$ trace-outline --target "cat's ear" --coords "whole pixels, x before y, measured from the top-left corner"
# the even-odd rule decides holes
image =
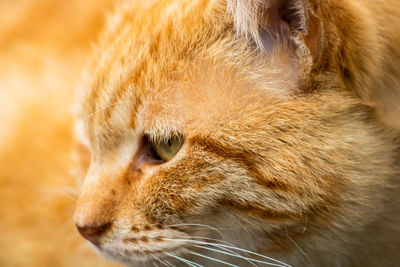
[[[308,50],[308,55],[313,62],[317,61],[320,53],[321,39],[321,22],[314,14],[312,9],[307,0],[227,0],[228,12],[232,14],[237,34],[251,40],[260,50],[267,51],[272,51],[275,47],[284,45],[295,53],[300,54],[304,57],[304,49]]]

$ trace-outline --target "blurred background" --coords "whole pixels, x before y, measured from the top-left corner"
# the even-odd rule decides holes
[[[113,266],[94,253],[76,231],[72,219],[77,193],[77,183],[83,175],[75,170],[76,163],[72,152],[74,144],[72,129],[72,109],[75,99],[75,89],[86,61],[90,54],[92,44],[96,39],[104,23],[105,15],[112,10],[112,0],[14,0],[10,1],[0,0],[0,199],[0,266]]]

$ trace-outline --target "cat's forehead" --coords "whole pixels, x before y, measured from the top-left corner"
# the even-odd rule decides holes
[[[86,113],[94,112],[96,108],[114,104],[122,98],[130,98],[141,99],[155,93],[167,89],[169,83],[174,81],[179,68],[186,65],[190,60],[194,60],[196,52],[196,44],[200,43],[200,39],[206,40],[208,38],[201,38],[202,34],[195,35],[193,31],[193,24],[197,24],[195,28],[198,33],[207,31],[205,24],[201,22],[201,16],[186,15],[186,19],[182,17],[184,13],[181,9],[185,7],[190,10],[195,10],[196,1],[175,1],[186,5],[182,6],[164,3],[165,1],[137,1],[133,4],[125,3],[110,21],[108,29],[104,34],[94,56],[93,61],[87,72]],[[185,27],[185,21],[192,24]]]
[[[153,1],[146,3],[139,3],[126,7],[115,20],[103,38],[103,43],[99,48],[99,55],[90,69],[87,95],[84,107],[87,123],[92,132],[102,132],[100,136],[106,138],[128,129],[137,128],[139,124],[144,130],[164,132],[180,129],[210,129],[239,121],[246,114],[250,114],[260,107],[267,107],[271,100],[269,96],[288,86],[288,80],[285,76],[285,71],[273,61],[266,61],[264,57],[255,57],[253,52],[235,41],[236,35],[231,29],[229,18],[224,21],[213,19],[215,12],[222,12],[221,18],[225,18],[225,7],[214,4],[219,1],[175,1],[176,5],[162,1]]]
[[[254,88],[254,84],[244,82],[234,73],[229,69],[225,69],[221,66],[187,66],[193,69],[185,73],[186,77],[181,77],[176,80],[167,81],[157,90],[142,90],[133,84],[124,89],[111,95],[105,95],[97,96],[98,102],[93,102],[94,107],[86,117],[86,123],[95,130],[105,132],[114,135],[129,129],[135,129],[139,127],[145,131],[157,132],[161,135],[165,135],[169,132],[199,131],[221,127],[225,127],[229,124],[237,123],[261,108],[265,108],[276,100],[265,96],[264,92]]]

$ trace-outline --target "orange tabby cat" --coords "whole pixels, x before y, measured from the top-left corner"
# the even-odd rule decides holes
[[[133,266],[377,266],[396,266],[400,259],[399,195],[400,161],[399,133],[400,125],[400,71],[397,67],[400,61],[400,2],[392,0],[169,0],[149,1],[124,1],[117,6],[96,49],[81,90],[84,94],[80,117],[75,127],[83,145],[76,146],[84,167],[90,161],[88,173],[83,183],[74,218],[79,231],[103,256]],[[38,209],[52,212],[39,212],[38,221],[57,220],[71,207],[71,203],[59,201]],[[73,255],[78,251],[60,245],[39,263],[50,265],[59,264],[57,249],[62,255]],[[69,131],[55,134],[54,149],[68,151],[74,145]],[[67,175],[65,157],[49,157],[49,174]],[[47,114],[57,129],[68,129],[69,121],[62,122],[64,114]],[[82,258],[82,264],[99,266],[100,262],[88,256]],[[11,148],[19,159],[25,146]],[[71,243],[51,227],[50,232],[67,243]],[[24,260],[8,261],[4,263],[19,264]],[[45,242],[51,234],[43,230]],[[63,262],[77,263],[64,256]]]
[[[400,46],[400,5],[398,1],[302,0],[213,0],[173,0],[167,1],[125,1],[117,10],[97,49],[85,82],[86,92],[82,108],[82,120],[92,157],[88,174],[83,184],[75,215],[78,229],[105,257],[131,265],[171,264],[185,266],[247,265],[302,266],[394,266],[400,261],[399,192],[400,155],[398,134],[394,129],[399,128]]]

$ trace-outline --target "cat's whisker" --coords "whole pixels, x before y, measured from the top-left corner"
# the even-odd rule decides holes
[[[226,262],[222,260],[218,259],[208,256],[195,252],[191,251],[189,253],[197,256],[200,257],[208,259],[212,261],[218,262],[229,266],[235,267],[239,267],[240,266],[236,265]]]
[[[227,245],[223,244],[219,244],[202,241],[187,239],[173,239],[165,238],[162,240],[170,241],[181,242],[196,243],[202,245],[209,245],[219,247],[223,247],[232,249],[247,253],[278,263],[282,265],[283,266],[290,267],[292,266],[288,264],[275,259],[261,254],[256,252],[234,246]]]
[[[189,266],[200,267],[204,267],[204,266],[189,260],[183,258],[171,253],[165,252],[163,253],[166,254],[168,256],[172,257],[185,263],[189,265]]]
[[[306,232],[308,224],[308,219],[306,215],[305,217],[305,225],[303,229],[303,234]]]
[[[219,239],[212,238],[199,236],[190,236],[190,238],[199,239],[201,239],[201,241],[207,240],[214,241],[222,243],[235,247],[238,247],[233,244],[223,240]],[[235,254],[237,254],[237,253],[229,249],[225,248],[218,247],[220,248]],[[250,258],[252,257],[247,253],[242,253],[244,254]],[[184,237],[178,237],[181,238],[186,238]]]
[[[231,250],[224,248],[217,247],[223,250],[221,250],[215,249],[204,246],[198,245],[190,245],[192,246],[203,249],[216,252],[223,254],[228,255],[239,258],[241,258],[248,262],[252,265],[256,267],[258,266],[254,264],[254,263],[248,260],[252,258],[245,257]],[[224,250],[226,251],[221,251]],[[227,251],[229,252],[226,252]]]
[[[170,267],[175,267],[175,266],[166,260],[163,261],[166,262],[167,266]]]
[[[208,240],[215,241],[227,244],[227,245],[233,249],[242,250],[242,249],[228,242],[221,240],[212,238],[197,236],[190,236],[190,238],[194,238],[201,239],[201,241],[197,240],[191,240],[192,243],[195,242],[199,244],[207,245],[211,245],[218,248],[223,249],[232,253],[239,255],[233,251],[225,247],[222,247],[223,244],[207,242],[203,240]],[[249,257],[246,257],[252,259],[248,252],[240,251],[242,252],[247,256]],[[263,256],[270,260],[275,261],[279,263],[279,261],[269,257],[265,256]],[[284,263],[282,263],[280,264],[285,264],[282,266],[289,266]]]
[[[286,232],[287,237],[299,250],[305,257],[309,262],[310,262],[311,266],[315,266],[311,259],[310,258],[302,248],[289,236],[288,232]]]
[[[152,257],[163,265],[165,266],[169,266],[167,264],[162,261],[162,260],[157,257],[153,255],[152,256]]]
[[[207,240],[214,241],[222,243],[235,247],[238,247],[233,244],[228,242],[221,239],[212,238],[199,236],[192,236],[191,234],[190,238],[200,239],[203,240]],[[181,236],[181,237],[178,238],[186,238]]]
[[[86,117],[82,120],[85,121],[86,121],[93,116],[98,113],[106,110],[117,105],[122,104],[126,104],[131,102],[126,101],[122,101],[120,102],[112,103],[112,104],[105,106],[91,113]]]
[[[257,265],[252,262],[255,262],[260,263],[271,266],[283,267],[284,265],[274,263],[258,260],[253,258],[245,257],[237,253],[232,253],[216,249],[210,248],[205,246],[197,245],[191,245],[198,248],[199,248],[216,252],[227,255],[239,258],[244,260],[248,262],[252,265],[257,267]]]
[[[210,229],[216,232],[222,237],[223,235],[217,228],[207,225],[203,224],[191,223],[182,223],[184,224],[179,224],[167,225],[170,227],[188,226],[199,226]]]
[[[281,267],[286,266],[288,265],[283,265],[279,263],[275,263],[267,262],[255,259],[248,255],[248,253],[244,253],[244,254],[249,257],[245,257],[229,249],[219,246],[221,244],[214,244],[213,246],[220,248],[218,249],[223,249],[224,251],[219,250],[201,246],[197,245],[193,245],[191,246],[201,247],[204,249],[206,249],[224,254],[229,255],[236,257],[241,258],[244,260],[245,260],[254,266],[256,266],[252,261],[256,262],[261,263],[272,266],[281,266]],[[227,242],[220,240],[209,238],[204,238],[206,239],[217,240],[217,241],[226,243],[231,245],[237,248],[239,248]],[[200,237],[194,237],[195,238],[202,238]],[[274,259],[270,259],[275,261],[277,261]],[[230,252],[229,253],[225,252],[226,251]],[[192,238],[193,238],[193,236],[191,236]]]

